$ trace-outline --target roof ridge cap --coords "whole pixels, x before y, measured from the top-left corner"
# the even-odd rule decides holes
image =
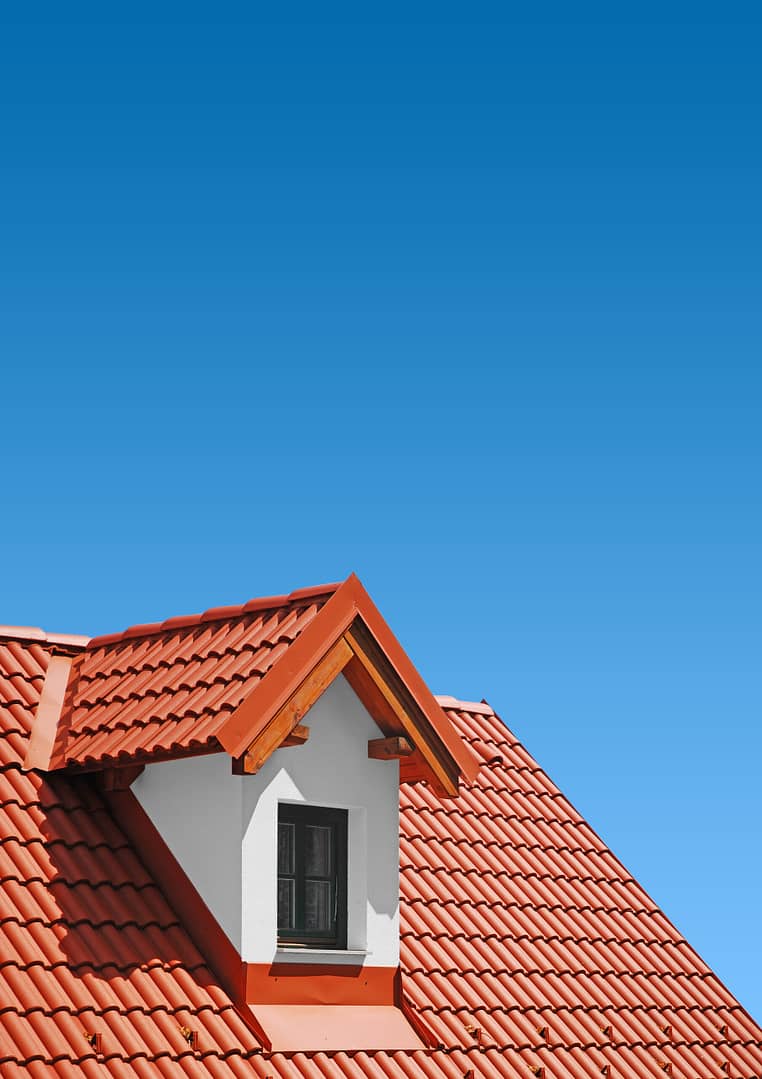
[[[442,708],[467,712],[472,714],[489,715],[497,716],[494,710],[484,699],[480,702],[466,701],[450,695],[435,694],[435,699]]]
[[[0,638],[14,640],[35,642],[85,648],[91,639],[85,635],[54,633],[48,633],[39,627],[29,626],[0,625]]]
[[[224,621],[242,617],[255,611],[274,610],[297,601],[333,594],[342,582],[336,582],[294,590],[290,593],[253,598],[243,604],[213,607],[197,614],[173,616],[162,621],[134,625],[116,633],[99,635],[89,639],[88,645],[90,649],[105,646],[132,639],[153,636],[164,632],[201,626],[211,622]]]

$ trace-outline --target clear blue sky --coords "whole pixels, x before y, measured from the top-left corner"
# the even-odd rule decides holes
[[[289,5],[287,25],[250,17],[227,5],[167,7],[108,6],[123,22],[94,21],[103,7],[72,6],[67,23],[11,24],[0,26],[0,440],[2,451],[0,621],[90,634],[358,573],[435,691],[489,700],[745,1006],[762,1020],[761,570],[762,35],[750,5],[564,5],[571,23],[550,6],[406,5],[323,9],[317,24]],[[519,12],[542,11],[546,22],[528,23]]]

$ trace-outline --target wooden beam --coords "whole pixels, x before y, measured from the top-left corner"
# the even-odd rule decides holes
[[[402,728],[400,718],[388,702],[360,660],[354,656],[343,670],[344,676],[379,728],[385,736],[392,736],[400,733]]]
[[[254,774],[273,752],[290,736],[301,720],[351,659],[353,652],[342,636],[310,673],[287,702],[274,717],[262,733],[252,742],[243,756],[243,774]]]
[[[415,747],[407,738],[399,736],[394,736],[386,738],[368,740],[368,758],[378,760],[399,759],[409,757],[414,751]]]
[[[413,782],[430,779],[431,773],[420,753],[417,751],[409,757],[400,760],[399,771],[399,777],[400,783]]]
[[[300,724],[293,728],[291,732],[284,740],[281,744],[280,748],[286,747],[301,746],[308,740],[310,732],[310,727]]]
[[[393,736],[385,738],[368,740],[368,759],[385,760],[408,758],[416,749],[409,739],[400,736]]]
[[[414,717],[418,710],[413,702],[402,702],[385,671],[387,665],[380,650],[376,648],[367,631],[363,632],[362,623],[356,621],[346,632],[344,638],[348,642],[352,652],[372,681],[396,719],[396,734],[401,732],[417,745],[418,751],[425,759],[430,782],[437,792],[446,796],[455,796],[458,791],[458,772],[453,773],[439,757],[434,747],[426,745]]]

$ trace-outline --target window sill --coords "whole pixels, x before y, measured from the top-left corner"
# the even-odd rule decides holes
[[[279,963],[334,965],[348,965],[361,966],[365,958],[369,953],[364,949],[350,949],[318,948],[299,946],[281,945],[276,948],[274,962]]]

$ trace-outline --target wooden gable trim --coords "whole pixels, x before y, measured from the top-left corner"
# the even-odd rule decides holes
[[[482,763],[460,736],[394,635],[391,629],[356,576],[352,575],[346,583],[351,586],[355,594],[358,613],[371,638],[385,658],[391,669],[396,672],[401,686],[422,712],[436,736],[436,741],[446,752],[446,756],[454,762],[463,779],[468,782],[473,782]]]
[[[289,738],[307,712],[339,673],[343,673],[385,737],[406,737],[416,748],[401,764],[402,780],[427,779],[439,793],[451,796],[457,794],[459,775],[472,781],[480,763],[460,737],[391,632],[354,574],[335,592],[282,657],[229,718],[217,735],[220,744],[238,763],[237,772],[254,772]]]
[[[390,663],[362,621],[357,619],[346,635],[354,655],[386,702],[397,721],[394,734],[401,735],[416,748],[416,775],[428,779],[439,793],[445,796],[455,796],[458,791],[459,767],[444,750],[436,733],[432,731],[424,715],[393,669]]]
[[[309,733],[309,728],[300,727],[300,721],[312,707],[350,660],[352,653],[344,638],[340,638],[310,673],[292,696],[263,731],[251,742],[243,756],[243,774],[254,774],[275,750],[287,744],[301,744],[298,735],[294,741],[295,732],[300,729]],[[306,741],[306,736],[300,740]]]
[[[281,660],[274,665],[232,714],[216,735],[220,744],[233,757],[242,756],[291,698],[294,693],[309,676],[316,666],[339,639],[356,614],[355,607],[345,590],[346,583],[336,591],[318,612],[313,620],[289,646]]]

